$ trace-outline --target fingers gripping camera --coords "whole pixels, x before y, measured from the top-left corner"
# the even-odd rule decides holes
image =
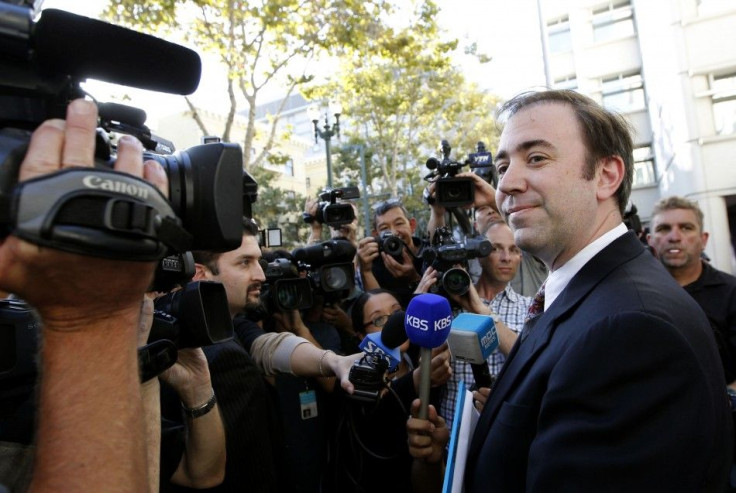
[[[16,186],[6,210],[8,231],[29,242],[74,253],[126,260],[155,260],[163,257],[169,247],[184,247],[190,236],[183,228],[173,209],[161,192],[146,181],[129,175],[103,169],[76,168],[68,169],[21,183]]]

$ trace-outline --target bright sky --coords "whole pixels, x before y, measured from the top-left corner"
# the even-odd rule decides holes
[[[460,39],[460,48],[477,42],[478,51],[492,57],[492,61],[479,67],[466,56],[459,54],[457,62],[466,69],[466,77],[479,82],[484,87],[505,98],[521,91],[544,83],[537,15],[537,0],[514,0],[512,10],[507,0],[435,0],[442,10],[438,22],[447,29],[450,35]],[[185,109],[183,97],[95,82],[87,85],[86,89],[101,101],[112,101],[123,93],[132,99],[125,103],[147,110],[149,126],[155,127],[158,117]],[[216,63],[203,56],[203,75],[198,89],[192,97],[199,103],[213,107],[224,102],[224,83]],[[45,0],[42,8],[56,8],[97,19],[105,3],[105,0]],[[114,56],[114,48],[110,47],[110,56]],[[507,48],[514,46],[513,51]]]

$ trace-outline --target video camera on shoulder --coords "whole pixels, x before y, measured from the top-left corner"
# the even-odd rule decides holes
[[[313,290],[310,280],[306,277],[301,277],[297,263],[290,258],[278,257],[269,262],[263,261],[262,265],[266,280],[262,285],[260,298],[266,313],[283,312],[306,309],[313,306]]]
[[[120,104],[100,103],[94,168],[70,168],[18,184],[18,170],[27,150],[31,133],[47,118],[65,118],[67,103],[87,95],[80,85],[88,77],[129,86],[176,94],[192,94],[199,84],[201,62],[197,52],[161,39],[89,18],[54,9],[43,10],[37,23],[33,21],[34,7],[0,1],[0,170],[0,238],[13,234],[32,243],[79,254],[122,260],[149,261],[195,249],[226,251],[236,248],[242,240],[242,216],[249,213],[249,204],[255,200],[257,183],[243,170],[242,151],[238,144],[214,142],[175,152],[172,143],[154,135],[145,124],[146,112]],[[116,158],[115,133],[134,135],[145,147],[144,158],[160,162],[169,180],[168,199],[147,181],[110,170]]]
[[[337,228],[342,225],[352,223],[355,219],[355,212],[351,203],[338,203],[337,199],[346,200],[360,198],[359,188],[355,186],[336,188],[337,189],[327,188],[319,195],[320,201],[317,206],[316,214],[313,216],[305,211],[303,214],[303,222],[310,223],[316,221],[321,224],[327,224],[328,226]]]
[[[464,242],[460,243],[455,240],[450,230],[446,226],[436,229],[433,239],[433,244],[423,250],[423,259],[424,265],[433,267],[437,272],[438,282],[431,288],[431,292],[442,295],[463,295],[469,290],[472,280],[467,270],[468,264],[467,259],[484,257],[490,254],[492,247],[490,241],[479,236],[465,238]],[[463,267],[457,267],[458,263]]]
[[[355,246],[346,239],[336,238],[318,244],[295,249],[290,253],[280,253],[276,258],[262,264],[266,280],[261,289],[261,301],[267,313],[306,309],[314,305],[315,293],[328,302],[342,300],[351,292],[355,285],[354,280],[355,274],[353,261],[356,251]]]
[[[441,140],[440,151],[442,155],[442,160],[431,156],[426,162],[426,167],[432,171],[424,177],[425,180],[435,182],[435,197],[431,198],[426,191],[424,198],[430,205],[435,203],[447,208],[452,208],[468,206],[474,202],[475,184],[471,178],[455,176],[466,166],[485,178],[477,169],[484,170],[493,168],[490,153],[486,152],[482,142],[478,142],[478,152],[470,154],[463,163],[450,159],[451,147],[447,140]]]

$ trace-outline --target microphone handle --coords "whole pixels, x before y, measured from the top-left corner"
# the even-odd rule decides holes
[[[430,392],[431,376],[431,370],[432,348],[422,347],[420,349],[420,375],[419,392],[420,406],[418,416],[419,419],[427,419],[428,415],[428,409]]]
[[[481,387],[491,387],[493,382],[487,362],[484,362],[479,364],[471,363],[471,367],[475,382],[474,391]]]

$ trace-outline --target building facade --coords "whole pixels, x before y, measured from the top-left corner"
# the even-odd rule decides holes
[[[546,84],[551,87],[575,89],[624,114],[635,128],[635,173],[632,200],[644,225],[648,223],[653,205],[661,197],[677,194],[697,201],[705,213],[705,230],[711,234],[706,251],[716,268],[729,272],[736,272],[734,257],[736,233],[736,2],[732,0],[537,0]]]

